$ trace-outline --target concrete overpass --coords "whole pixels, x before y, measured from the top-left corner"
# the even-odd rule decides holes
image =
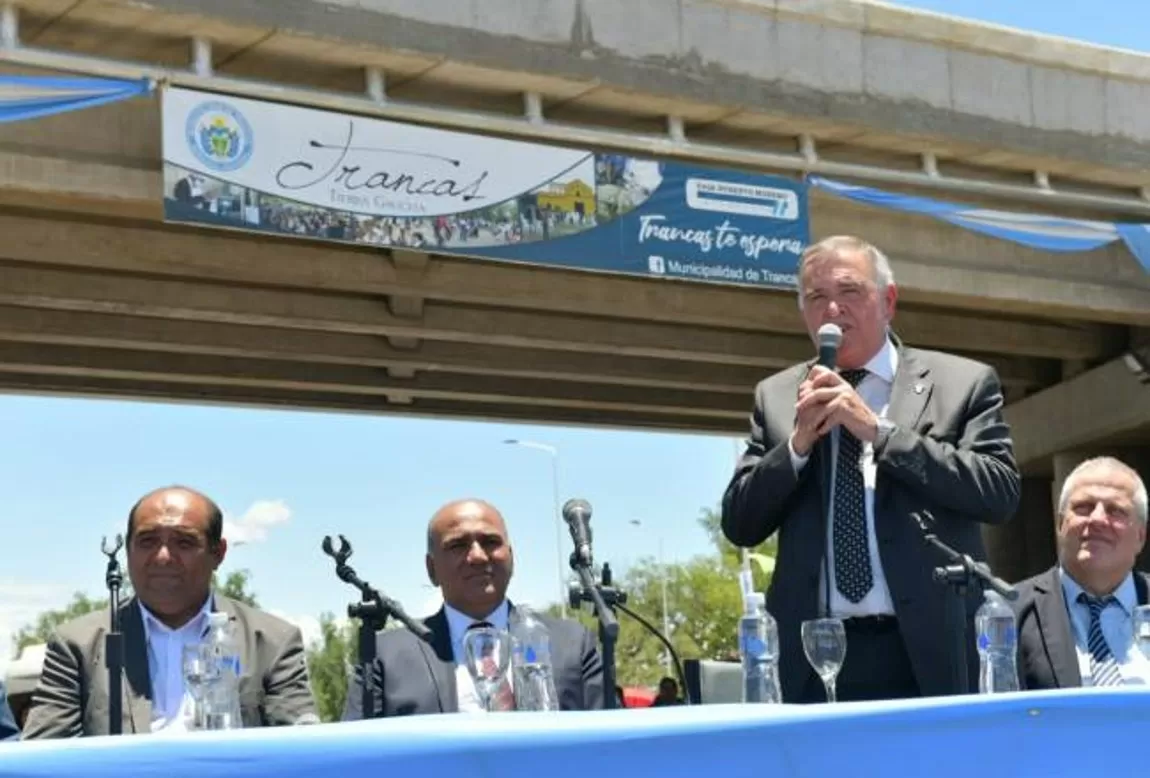
[[[149,0],[19,0],[0,13],[0,61],[7,72],[69,71],[120,77],[150,76],[167,83],[465,130],[787,174],[812,172],[988,206],[1096,218],[1150,221],[1150,57],[848,0],[591,0],[435,2],[424,0]],[[11,390],[742,433],[756,380],[809,354],[790,292],[624,277],[165,226],[161,223],[159,101],[140,101],[0,127],[0,388]],[[889,251],[903,296],[898,330],[910,344],[965,353],[996,364],[1008,388],[1009,414],[1028,479],[1023,518],[992,538],[996,565],[1009,574],[1041,568],[1049,562],[1052,480],[1089,451],[1115,449],[1150,473],[1150,394],[1125,357],[1140,352],[1149,364],[1150,276],[1119,246],[1081,256],[1032,251],[917,217],[868,209],[814,193],[813,235],[848,232],[866,236]]]

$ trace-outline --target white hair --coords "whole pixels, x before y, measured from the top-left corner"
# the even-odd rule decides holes
[[[1069,506],[1069,499],[1078,479],[1086,472],[1100,469],[1113,470],[1127,475],[1134,480],[1133,498],[1135,518],[1145,527],[1148,517],[1148,492],[1143,480],[1135,470],[1123,462],[1113,457],[1096,457],[1084,461],[1072,470],[1063,483],[1058,503],[1058,521],[1061,522]]]
[[[800,279],[805,264],[813,259],[829,255],[840,255],[845,252],[862,252],[870,263],[876,285],[883,292],[894,283],[894,276],[888,258],[882,251],[872,244],[854,236],[839,235],[828,237],[807,247],[800,258],[798,268]],[[798,293],[799,309],[803,308],[803,292],[800,281]]]

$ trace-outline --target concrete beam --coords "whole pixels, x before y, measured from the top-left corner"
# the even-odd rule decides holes
[[[773,292],[752,288],[623,277],[492,262],[437,258],[421,271],[409,273],[379,259],[378,249],[338,247],[305,241],[233,234],[224,231],[167,229],[162,226],[89,223],[0,214],[0,234],[6,235],[0,256],[15,263],[114,271],[224,283],[402,296],[459,303],[547,310],[577,314],[798,334],[803,332],[793,293]],[[1121,329],[1081,323],[1018,319],[984,313],[974,317],[906,305],[899,310],[896,325],[908,343],[925,347],[1059,359],[1100,359],[1118,351]]]
[[[428,373],[409,380],[394,380],[382,369],[332,366],[321,372],[305,364],[180,354],[155,355],[132,351],[106,349],[95,355],[91,350],[59,346],[0,343],[0,371],[11,374],[144,381],[159,384],[185,384],[253,389],[274,389],[385,397],[398,393],[409,397],[481,404],[504,404],[548,408],[564,408],[673,416],[683,414],[703,418],[745,420],[749,411],[746,399],[725,394],[665,389],[653,394],[648,388],[589,385],[574,386],[556,381],[473,376],[462,382],[450,376]]]
[[[762,367],[716,365],[600,354],[563,353],[542,349],[514,348],[436,341],[423,342],[414,350],[393,348],[378,336],[142,318],[77,312],[0,307],[0,341],[128,350],[287,361],[319,365],[357,366],[464,375],[479,375],[730,393],[746,399],[755,383],[783,363],[766,355]],[[1032,381],[1036,376],[1018,376],[1014,379]]]
[[[855,2],[667,3],[660,0],[553,0],[538,13],[523,14],[520,5],[504,0],[479,12],[474,2],[426,3],[413,0],[279,0],[272,7],[262,0],[150,0],[152,11],[222,21],[236,26],[316,38],[336,46],[365,46],[447,60],[506,73],[543,72],[581,83],[597,84],[643,96],[714,106],[770,106],[775,116],[812,118],[877,131],[944,138],[956,143],[1022,150],[1037,155],[1072,159],[1118,168],[1150,167],[1150,114],[1130,107],[1147,104],[1150,68],[1145,57],[1018,33],[1012,34],[912,11],[895,11]],[[827,95],[852,95],[851,100],[828,100]]]
[[[583,353],[607,353],[619,356],[692,361],[710,364],[758,366],[784,360],[787,365],[810,357],[810,345],[792,336],[700,328],[696,326],[593,318],[561,313],[528,312],[436,303],[427,305],[419,322],[393,315],[381,297],[224,286],[187,280],[163,280],[0,265],[0,305],[48,310],[124,315],[150,318],[338,333],[419,338],[430,340]]]
[[[665,414],[562,407],[524,406],[511,403],[488,404],[429,398],[416,398],[410,403],[393,403],[387,397],[279,389],[169,383],[67,376],[39,376],[16,372],[7,374],[0,364],[0,392],[57,396],[114,398],[138,401],[153,400],[165,404],[182,403],[300,410],[305,409],[340,412],[396,415],[427,418],[544,423],[595,428],[671,430],[687,433],[737,435],[746,433],[746,418],[731,420],[689,414],[669,416]]]
[[[1062,452],[1105,442],[1107,438],[1126,434],[1150,424],[1150,386],[1140,383],[1123,359],[1116,359],[1063,383],[1040,392],[1008,407],[1005,413],[1013,432],[1016,457],[1022,467]]]
[[[705,364],[602,353],[557,352],[539,348],[510,348],[444,341],[422,342],[413,349],[391,347],[377,336],[236,325],[198,321],[168,320],[104,314],[0,306],[0,341],[193,354],[337,365],[372,366],[414,373],[427,371],[471,375],[493,375],[587,383],[725,392],[747,398],[752,387],[769,373],[790,364],[785,355],[764,354],[757,366]],[[1038,360],[969,355],[994,365],[1006,387],[1020,392],[1046,386],[1051,380],[1057,364]],[[796,339],[790,353],[806,348],[806,339]]]

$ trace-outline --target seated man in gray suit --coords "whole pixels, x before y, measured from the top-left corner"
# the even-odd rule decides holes
[[[351,681],[344,716],[345,720],[393,716],[481,711],[473,682],[462,660],[463,633],[474,624],[481,621],[506,630],[513,607],[505,597],[513,571],[513,555],[504,521],[496,508],[480,500],[462,500],[447,504],[429,521],[426,566],[430,581],[441,588],[445,606],[424,622],[432,636],[426,642],[404,628],[382,631],[377,637],[377,658],[368,678],[373,698],[372,709],[364,716],[362,674],[358,667]],[[555,684],[562,710],[602,709],[604,705],[602,662],[591,633],[578,622],[539,615],[549,630]]]
[[[1019,639],[1018,658],[1020,682],[1025,690],[1150,683],[1150,662],[1141,656],[1133,639],[1131,615],[1136,606],[1148,604],[1149,577],[1132,569],[1145,541],[1148,509],[1146,485],[1133,469],[1112,457],[1084,461],[1066,478],[1057,507],[1059,563],[1049,570],[1018,584],[1019,597],[1015,602]]]
[[[226,613],[236,619],[241,665],[240,698],[244,727],[292,724],[315,713],[300,630],[284,621],[211,591],[212,576],[224,558],[228,546],[222,535],[223,513],[210,498],[186,487],[169,487],[145,495],[129,512],[127,531],[127,564],[134,595],[120,607],[120,625],[125,649],[122,733],[133,734],[184,729],[188,704],[182,670],[182,646],[201,640],[211,611]],[[24,732],[27,739],[108,735],[108,677],[104,655],[104,638],[110,624],[108,609],[86,615],[61,626],[48,644],[40,681],[34,693]]]
[[[0,741],[13,740],[18,740],[20,736],[20,732],[7,701],[7,696],[4,684],[0,681]]]

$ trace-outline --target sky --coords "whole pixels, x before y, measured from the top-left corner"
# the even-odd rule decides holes
[[[432,613],[440,603],[422,567],[426,524],[438,506],[452,499],[475,495],[496,504],[506,517],[517,556],[511,595],[520,601],[544,605],[557,599],[559,583],[551,460],[546,452],[502,443],[512,437],[558,448],[560,498],[583,497],[592,504],[596,557],[621,571],[644,555],[678,562],[709,549],[696,521],[702,509],[717,506],[738,450],[735,438],[340,414],[0,395],[0,471],[4,484],[5,563],[0,571],[0,667],[5,663],[10,634],[43,610],[64,604],[75,591],[102,596],[105,564],[99,548],[101,538],[123,531],[127,510],[141,494],[161,485],[186,482],[215,498],[227,515],[227,533],[234,543],[221,570],[247,569],[263,607],[298,622],[308,637],[316,634],[316,619],[322,612],[342,613],[356,592],[334,577],[334,565],[319,549],[324,535],[344,533],[356,549],[351,564],[368,580],[417,615]],[[1149,0],[1107,0],[1102,4],[1071,0],[921,0],[904,5],[1113,46],[1145,51],[1150,19]],[[564,564],[571,545],[564,527],[560,542]]]

